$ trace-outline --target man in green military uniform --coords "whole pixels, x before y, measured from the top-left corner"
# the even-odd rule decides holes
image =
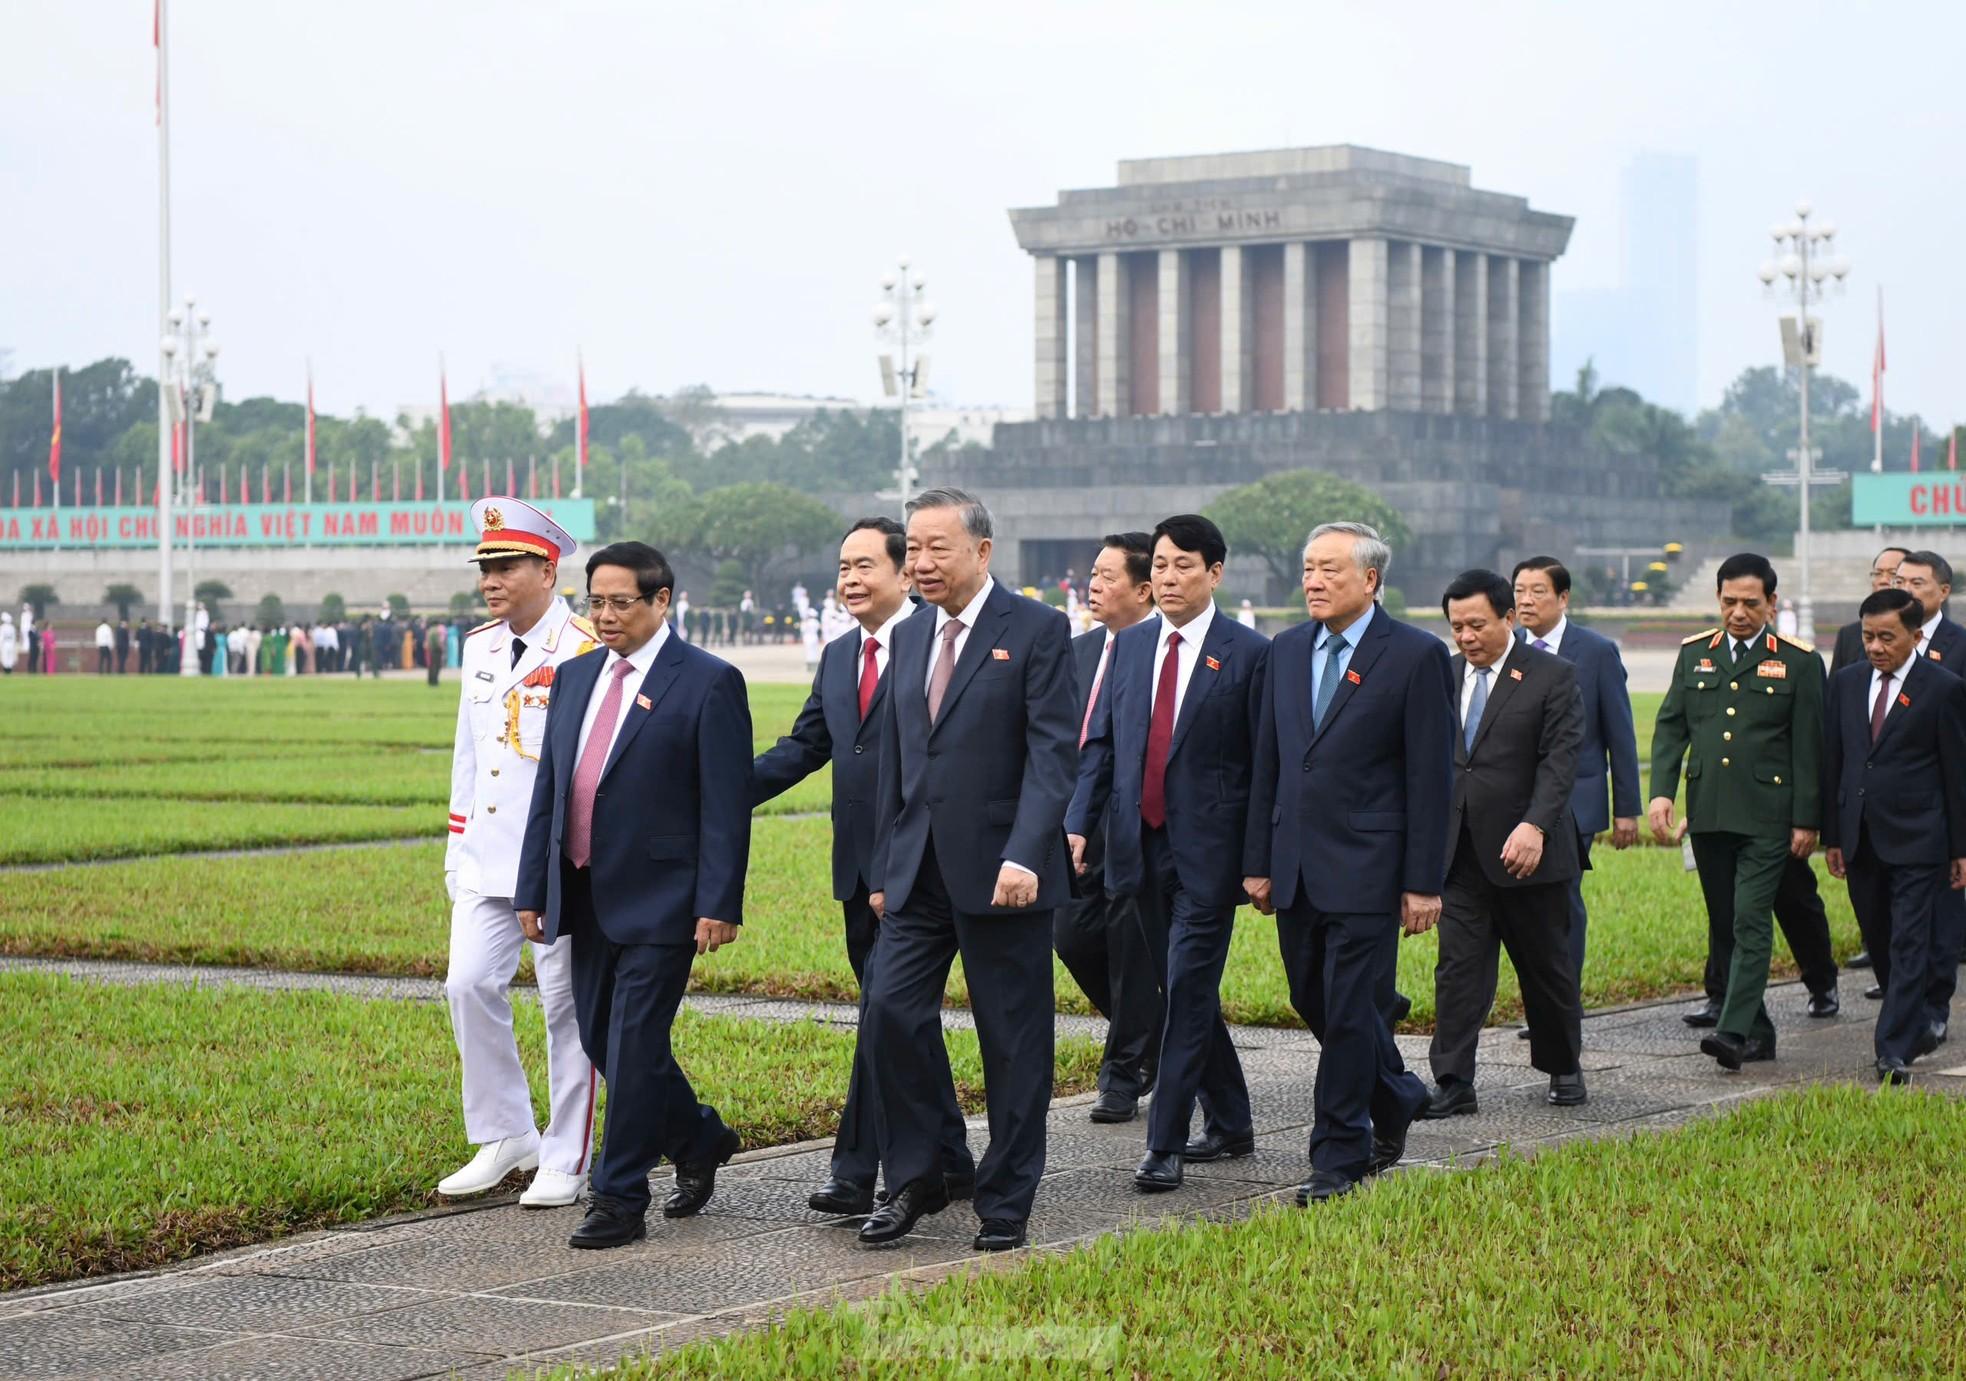
[[[1819,769],[1825,672],[1814,650],[1773,632],[1776,574],[1766,558],[1752,553],[1731,556],[1717,572],[1722,625],[1685,640],[1655,727],[1649,814],[1652,830],[1662,844],[1676,838],[1673,803],[1684,757],[1687,788],[1686,820],[1710,921],[1710,941],[1728,977],[1718,1026],[1699,1046],[1725,1069],[1737,1070],[1746,1062],[1775,1058],[1776,1033],[1763,1002],[1771,954],[1773,901],[1790,857],[1806,859],[1814,849],[1820,818]]]

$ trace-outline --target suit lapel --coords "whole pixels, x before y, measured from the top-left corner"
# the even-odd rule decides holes
[[[1374,609],[1363,639],[1349,656],[1322,723],[1312,732],[1311,741],[1313,746],[1328,732],[1350,699],[1354,690],[1361,685],[1382,653],[1390,632],[1389,617],[1382,608]],[[1309,705],[1306,697],[1306,722],[1309,723]],[[1317,655],[1313,638],[1313,662]]]
[[[947,721],[953,706],[985,660],[989,659],[991,652],[1009,615],[1008,600],[1013,598],[998,584],[992,590],[967,637],[941,704],[935,727]],[[939,647],[932,650],[932,655],[939,655]],[[939,641],[931,635],[931,642]]]
[[[1212,620],[1210,630],[1201,647],[1173,731],[1168,754],[1170,760],[1178,752],[1186,733],[1196,717],[1201,703],[1212,692],[1222,671],[1210,669],[1209,662],[1225,663],[1230,654],[1231,640],[1224,617],[1218,610]]]
[[[683,647],[672,631],[639,687],[636,699],[631,703],[602,772],[602,781],[606,778],[678,676],[684,659]]]
[[[1473,743],[1467,750],[1469,759],[1479,749],[1500,712],[1514,693],[1515,688],[1522,684],[1513,673],[1523,672],[1521,667],[1509,668],[1505,665],[1493,674],[1486,704]],[[1463,725],[1463,738],[1465,741],[1465,725]]]

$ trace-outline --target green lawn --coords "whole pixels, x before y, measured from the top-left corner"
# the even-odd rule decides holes
[[[1460,1173],[1403,1172],[1320,1210],[1266,1209],[1247,1222],[1137,1232],[1009,1268],[960,1276],[917,1295],[898,1288],[870,1305],[799,1311],[772,1327],[625,1363],[615,1377],[938,1376],[1402,1377],[1515,1376],[1895,1376],[1956,1374],[1966,1326],[1966,1274],[1953,1238],[1966,1205],[1966,1108],[1949,1098],[1907,1091],[1880,1096],[1843,1086],[1768,1098],[1674,1132],[1569,1146]]]
[[[283,1233],[419,1206],[467,1152],[457,1106],[456,1056],[445,1008],[436,1003],[374,1002],[328,994],[102,985],[31,975],[0,975],[0,1290],[158,1264]],[[852,1033],[816,1025],[683,1015],[675,1028],[678,1054],[699,1091],[754,1148],[833,1133],[851,1061]],[[1089,1041],[1060,1040],[1057,1077],[1060,1093],[1091,1088],[1100,1053]],[[981,1108],[981,1061],[972,1032],[949,1036],[952,1065],[968,1110]],[[539,1095],[544,1093],[543,1025],[536,1006],[520,1008],[520,1045]]]
[[[431,843],[280,857],[224,859],[153,859],[11,876],[0,890],[0,952],[428,976],[444,972],[448,913],[441,886],[442,845]],[[856,991],[845,956],[838,905],[830,897],[826,820],[764,820],[756,823],[744,938],[697,971],[700,988],[851,1001]],[[1695,878],[1681,870],[1678,850],[1646,849],[1618,853],[1604,848],[1585,886],[1593,922],[1584,988],[1588,1006],[1627,1002],[1697,987],[1704,958],[1705,916]],[[1240,915],[1222,990],[1226,1013],[1236,1022],[1293,1025],[1271,921],[1245,909]],[[1429,935],[1401,942],[1399,984],[1415,1000],[1410,1030],[1432,1025],[1435,938]],[[1838,951],[1846,954],[1860,944],[1844,888],[1823,878],[1823,890]],[[1514,1017],[1521,1010],[1513,973],[1503,962],[1497,1019]],[[1061,1007],[1086,1011],[1082,997],[1060,965],[1055,976]],[[1793,962],[1777,933],[1775,971],[1793,973]],[[967,1001],[958,966],[951,1001]]]

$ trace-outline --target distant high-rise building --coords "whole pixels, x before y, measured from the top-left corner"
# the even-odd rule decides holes
[[[1570,386],[1580,365],[1593,362],[1601,386],[1629,386],[1651,401],[1691,414],[1697,405],[1698,351],[1698,163],[1691,156],[1648,153],[1633,157],[1622,174],[1621,275],[1616,287],[1558,293],[1553,328],[1553,375],[1558,387]]]

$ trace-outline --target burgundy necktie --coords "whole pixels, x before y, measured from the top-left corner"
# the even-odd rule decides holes
[[[1109,635],[1103,647],[1084,714],[1079,741],[1079,746],[1082,750],[1088,738],[1094,711],[1103,682],[1103,678],[1110,655],[1113,639]]]
[[[575,867],[587,867],[591,858],[593,813],[596,793],[615,735],[626,677],[633,668],[629,661],[621,658],[614,666],[612,679],[605,694],[572,779],[565,838],[567,856]]]
[[[859,712],[862,722],[866,719],[879,682],[879,672],[876,661],[878,643],[871,637],[866,637],[863,642],[864,656],[858,694]]]
[[[1174,726],[1180,633],[1170,632],[1158,679],[1147,741],[1141,803],[1142,820],[1151,828],[1163,827],[1166,819],[1165,774]]]
[[[1872,711],[1870,722],[1870,736],[1873,744],[1877,741],[1883,728],[1891,699],[1890,688],[1893,678],[1892,674],[1884,674],[1881,678],[1879,690]]]

